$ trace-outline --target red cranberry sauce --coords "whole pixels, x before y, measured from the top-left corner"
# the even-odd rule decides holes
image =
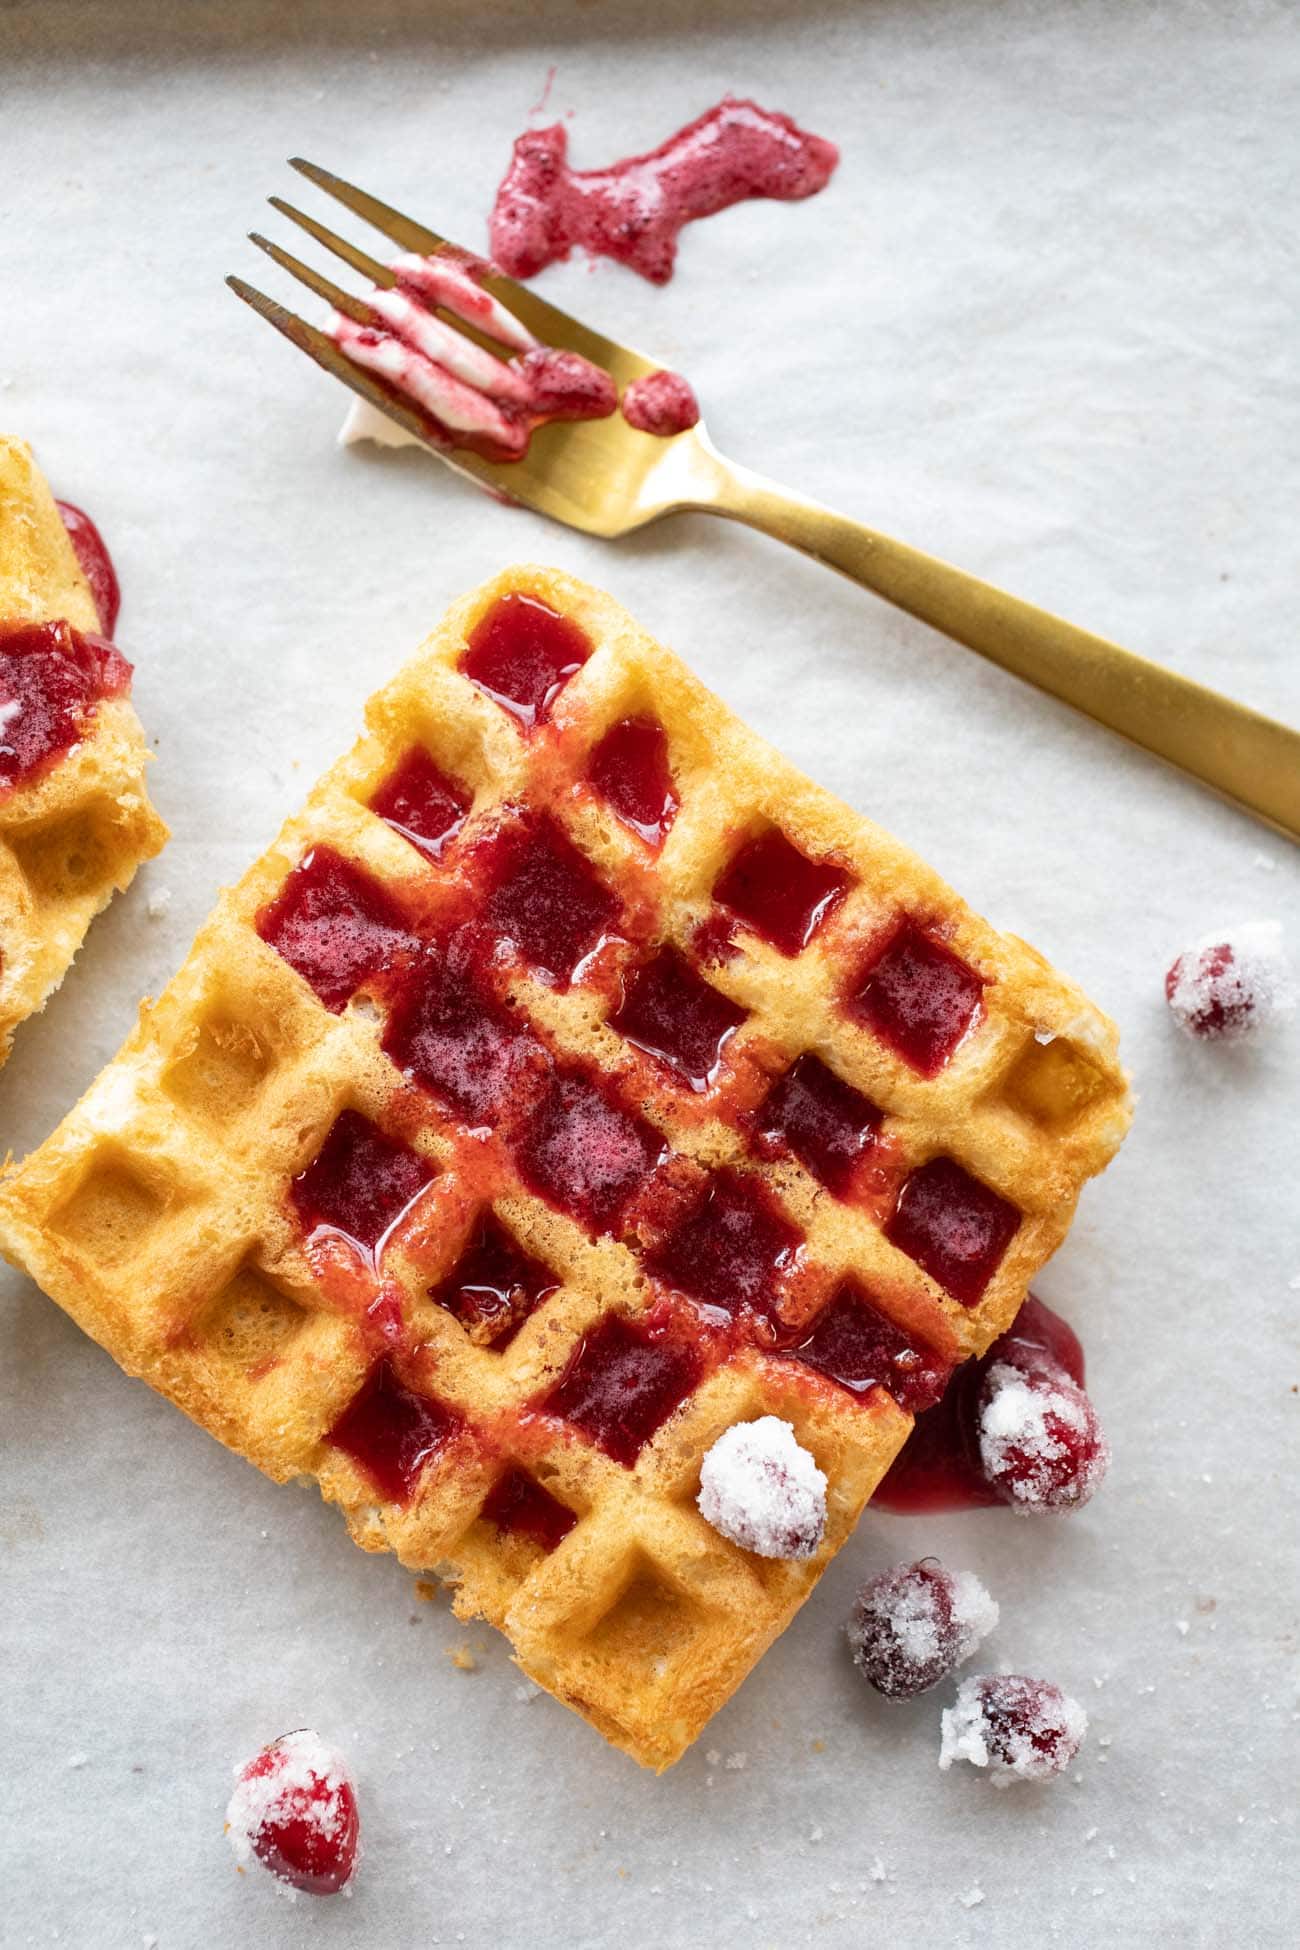
[[[324,1437],[325,1442],[349,1456],[367,1474],[387,1501],[409,1503],[422,1469],[465,1425],[449,1406],[410,1390],[399,1380],[388,1357],[375,1365],[360,1389]]]
[[[97,525],[82,509],[59,499],[56,506],[93,599],[103,636],[112,638],[120,611],[120,587],[113,561]]]
[[[472,802],[472,794],[441,772],[423,746],[412,746],[380,785],[370,802],[370,809],[428,857],[437,859],[447,842],[461,829]]]
[[[643,1182],[669,1154],[663,1135],[646,1121],[622,1108],[605,1085],[580,1070],[556,1066],[549,1088],[517,1149],[516,1160],[522,1178],[540,1197],[597,1231],[611,1231],[624,1207]]]
[[[482,1506],[480,1517],[503,1533],[520,1535],[537,1544],[548,1553],[560,1544],[577,1522],[576,1514],[553,1496],[524,1471],[512,1467],[498,1481]]]
[[[884,1113],[832,1071],[816,1055],[806,1051],[775,1084],[754,1118],[759,1150],[768,1153],[790,1152],[826,1187],[841,1198],[850,1195],[858,1168],[875,1144]]]
[[[548,720],[554,702],[569,679],[585,664],[594,646],[577,625],[536,598],[518,593],[509,593],[499,599],[472,630],[460,665],[462,672],[530,731]]]
[[[669,766],[667,736],[660,722],[650,717],[632,716],[612,725],[591,753],[587,775],[590,784],[602,795],[620,819],[653,848],[661,846],[680,804]]]
[[[972,968],[910,921],[905,921],[875,960],[850,1005],[854,1013],[912,1068],[927,1077],[936,1074],[947,1062],[979,1016],[984,981]]]
[[[608,1019],[610,1026],[638,1048],[659,1059],[695,1092],[703,1092],[715,1081],[726,1044],[749,1013],[699,977],[688,961],[673,947],[664,947],[626,981],[621,1003]]]
[[[884,1227],[885,1236],[920,1265],[942,1287],[964,1306],[976,1306],[1020,1225],[1019,1210],[973,1177],[953,1160],[939,1156],[913,1171],[903,1183],[894,1213]]]
[[[615,411],[618,398],[616,383],[608,372],[577,353],[549,346],[535,346],[518,359],[518,368],[527,380],[532,411],[543,420],[576,421],[607,418]]]
[[[679,232],[685,224],[755,196],[796,201],[823,189],[839,159],[831,143],[800,130],[788,117],[728,96],[649,154],[624,160],[603,170],[575,173],[566,162],[567,133],[562,123],[518,137],[489,222],[492,259],[511,275],[527,279],[580,246],[592,255],[607,255],[660,284],[672,275]]]
[[[380,1131],[373,1123],[355,1110],[347,1110],[338,1117],[315,1160],[292,1183],[289,1195],[302,1227],[308,1234],[324,1227],[350,1241],[368,1258],[374,1256],[386,1236],[435,1174],[431,1161]]]
[[[807,1337],[790,1350],[793,1355],[853,1393],[861,1396],[877,1385],[886,1389],[902,1409],[914,1414],[931,1408],[944,1394],[952,1367],[917,1337],[910,1335],[875,1307],[867,1293],[854,1280],[845,1281],[815,1321]]]
[[[546,1265],[524,1251],[488,1208],[479,1216],[457,1264],[447,1278],[429,1290],[429,1296],[477,1336],[480,1329],[486,1345],[498,1350],[509,1344],[526,1318],[561,1284]]]
[[[825,861],[812,861],[798,851],[778,828],[772,827],[741,846],[713,888],[713,897],[787,956],[797,955],[809,943],[819,926],[855,883],[854,875]]]
[[[571,982],[602,943],[615,935],[622,920],[622,904],[550,815],[543,813],[504,827],[482,849],[485,882],[491,887],[485,913],[499,937],[513,945],[536,969],[562,983]]]
[[[668,1338],[648,1325],[612,1315],[602,1320],[579,1344],[555,1387],[535,1405],[544,1413],[565,1419],[620,1464],[631,1468],[645,1444],[699,1383],[705,1365],[699,1349],[689,1342]]]
[[[1081,1389],[1085,1383],[1084,1354],[1078,1338],[1064,1320],[1032,1294],[1027,1297],[1010,1329],[998,1339],[983,1358],[959,1368],[940,1402],[920,1416],[911,1435],[886,1474],[873,1499],[875,1506],[903,1513],[1000,1505],[1004,1500],[986,1479],[980,1463],[978,1416],[984,1379],[989,1369],[1002,1361],[1032,1372],[1041,1372],[1044,1364],[1065,1374]]]
[[[729,1321],[746,1309],[770,1320],[783,1276],[794,1266],[802,1235],[777,1209],[760,1181],[723,1168],[712,1173],[696,1205],[657,1248],[645,1255],[646,1267],[656,1278]]]
[[[13,624],[0,623],[0,791],[31,781],[80,741],[97,704],[107,698],[126,694],[130,689],[131,666],[110,643],[98,636],[77,631],[65,621]]]
[[[378,879],[325,845],[309,851],[286,880],[278,895],[256,915],[257,933],[305,979],[328,1010],[339,1014],[360,986],[390,972],[408,960],[417,945],[401,906]]]
[[[658,437],[670,437],[693,428],[700,420],[700,410],[694,390],[682,375],[668,370],[658,370],[631,382],[623,393],[621,404],[623,417],[632,427]]]
[[[383,1038],[383,1048],[402,1072],[476,1126],[497,1120],[541,1089],[550,1064],[546,1050],[531,1032],[482,989],[477,972],[462,942],[429,944],[396,994]]]

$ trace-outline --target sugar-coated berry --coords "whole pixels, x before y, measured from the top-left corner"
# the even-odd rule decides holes
[[[241,1867],[253,1856],[290,1890],[319,1895],[337,1894],[351,1879],[357,1860],[359,1826],[355,1792],[342,1758],[312,1731],[301,1730],[279,1737],[236,1771],[236,1785],[227,1810],[227,1833]]]
[[[1270,921],[1242,924],[1222,934],[1207,936],[1184,951],[1171,965],[1165,977],[1165,994],[1171,1012],[1182,1031],[1196,1039],[1231,1042],[1257,1033],[1293,1002],[1292,986],[1282,948],[1280,923]]]
[[[1064,1771],[1082,1747],[1088,1721],[1082,1706],[1048,1681],[1019,1675],[988,1674],[972,1676],[960,1684],[954,1705],[943,1713],[939,1767],[945,1771],[958,1759],[986,1769],[997,1785],[1008,1785],[1012,1780],[1045,1781]]]
[[[823,1540],[826,1521],[826,1477],[796,1440],[792,1425],[771,1415],[730,1426],[714,1443],[703,1459],[698,1508],[712,1526],[740,1547],[767,1558],[800,1559],[814,1555]]]
[[[978,1450],[982,1474],[993,1490],[1019,1514],[1073,1511],[1086,1503],[1103,1480],[1111,1455],[1089,1396],[1064,1369],[1045,1357],[1026,1362],[1003,1360],[994,1362],[983,1376],[977,1411]]]
[[[897,1701],[911,1699],[933,1687],[970,1656],[998,1622],[998,1606],[977,1577],[968,1572],[951,1573],[935,1559],[900,1565],[877,1575],[861,1589],[845,1630],[855,1663],[872,1686],[886,1698]]]

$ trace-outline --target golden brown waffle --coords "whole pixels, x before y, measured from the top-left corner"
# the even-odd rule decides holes
[[[368,735],[322,780],[267,854],[221,899],[177,976],[79,1106],[0,1191],[0,1240],[116,1359],[277,1480],[311,1477],[343,1510],[357,1542],[454,1581],[457,1609],[505,1630],[524,1670],[646,1765],[673,1763],[789,1619],[839,1546],[949,1364],[984,1349],[1015,1315],[1029,1278],[1064,1237],[1081,1183],[1112,1156],[1130,1115],[1112,1024],[1032,950],[987,926],[902,845],[801,776],[600,592],[545,569],[514,569],[463,600],[367,711]],[[829,1479],[826,1541],[809,1562],[764,1561],[727,1543],[696,1512],[701,1456],[726,1426],[767,1412],[786,1418]],[[818,1149],[783,1077],[812,1052],[835,1073],[836,1143]],[[737,914],[779,893],[786,875],[782,950]],[[959,1298],[917,1262],[945,1241]],[[952,1232],[953,1187],[977,1203]],[[658,851],[653,814],[680,801]]]
[[[143,775],[148,756],[141,726],[127,694],[103,696],[92,708],[74,745],[34,775],[0,787],[0,1063],[7,1057],[14,1026],[42,1008],[69,968],[96,913],[128,885],[140,863],[160,851],[168,832],[148,802]],[[0,435],[0,628],[64,621],[81,633],[98,633],[101,622],[51,493],[25,442]]]

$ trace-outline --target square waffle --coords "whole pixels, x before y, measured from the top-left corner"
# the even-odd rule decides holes
[[[168,833],[148,802],[143,779],[148,756],[141,727],[128,697],[130,666],[98,636],[101,620],[52,496],[25,442],[0,435],[0,1064],[7,1057],[15,1025],[41,1009],[70,966],[96,913],[128,885],[140,863],[160,851]],[[52,670],[63,694],[53,694],[41,671]],[[34,627],[67,625],[54,636]]]
[[[3,1248],[120,1361],[275,1479],[314,1479],[362,1544],[452,1581],[457,1611],[503,1629],[523,1670],[646,1765],[675,1761],[805,1599],[910,1429],[958,1361],[984,1350],[1015,1315],[1031,1276],[1063,1238],[1081,1185],[1117,1148],[1130,1115],[1113,1025],[1036,953],[985,924],[901,844],[801,776],[599,591],[544,569],[513,569],[463,600],[367,710],[368,731],[211,916],[174,981],[58,1131],[0,1189]],[[825,1545],[808,1562],[764,1561],[722,1539],[695,1509],[702,1456],[728,1425],[768,1413],[787,1419],[829,1480]]]

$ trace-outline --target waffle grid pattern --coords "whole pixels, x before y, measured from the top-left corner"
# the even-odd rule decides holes
[[[513,570],[462,601],[367,712],[368,735],[322,780],[274,846],[219,903],[182,969],[78,1107],[0,1192],[4,1249],[118,1359],[277,1480],[311,1478],[341,1507],[358,1542],[454,1580],[457,1608],[503,1628],[523,1669],[646,1765],[671,1765],[783,1627],[851,1529],[912,1421],[881,1386],[856,1396],[788,1354],[848,1278],[909,1338],[947,1364],[983,1350],[1014,1316],[1031,1275],[1065,1235],[1081,1183],[1112,1155],[1129,1115],[1112,1025],[1032,951],[976,919],[912,854],[795,772],[600,593],[546,570]],[[390,889],[417,939],[437,941],[483,903],[484,860],[522,808],[547,811],[622,906],[571,985],[505,950],[487,971],[497,1005],[561,1066],[573,1064],[663,1139],[664,1161],[603,1230],[540,1194],[519,1150],[538,1108],[526,1081],[495,1119],[470,1123],[385,1053],[393,1019],[391,980],[363,981],[335,1012],[256,928],[301,862],[329,848]],[[724,1427],[766,1412],[784,1416],[829,1477],[829,1522],[822,1550],[806,1564],[760,1561],[724,1541],[694,1510],[701,1456]],[[920,917],[985,979],[983,1015],[939,1075],[920,1078],[845,1008],[846,992],[901,913]],[[627,1466],[540,1405],[612,1314],[699,1355],[700,1379]],[[771,1270],[770,1319],[718,1320],[654,1272],[720,1170],[763,1191],[799,1241]],[[955,1300],[880,1229],[910,1169],[947,1155],[1019,1209],[1021,1222],[976,1305]],[[707,958],[699,934],[719,919],[711,891],[740,844],[771,823],[813,858],[830,857],[857,881],[795,958],[738,927],[732,952]],[[810,1049],[884,1113],[870,1177],[853,1198],[834,1197],[794,1158],[760,1156],[752,1121],[776,1078]],[[304,1237],[290,1189],[349,1110],[426,1160],[430,1179],[366,1252],[324,1225]],[[633,971],[666,942],[747,1015],[724,1046],[711,1087],[696,1091],[608,1025]],[[503,598],[526,594],[577,622],[595,648],[532,732],[460,671],[467,639]],[[433,1301],[487,1210],[559,1283],[503,1346]],[[374,1475],[327,1435],[380,1369],[402,1390],[437,1402],[446,1422],[406,1501],[379,1496]],[[584,781],[589,754],[611,724],[647,712],[666,728],[679,809],[657,856]],[[434,858],[374,814],[369,804],[415,745],[473,797],[464,825]],[[555,1548],[484,1519],[484,1499],[514,1469],[577,1518]]]

